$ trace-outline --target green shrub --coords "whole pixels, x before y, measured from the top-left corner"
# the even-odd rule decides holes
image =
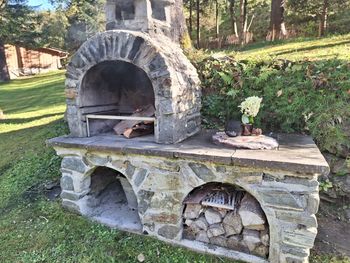
[[[322,150],[344,156],[348,155],[350,147],[349,130],[345,127],[349,127],[350,111],[349,106],[350,98],[349,93],[350,85],[349,74],[350,64],[346,61],[337,59],[313,61],[303,60],[294,62],[280,59],[262,60],[237,61],[228,56],[218,57],[211,56],[194,62],[198,69],[203,87],[203,106],[204,125],[211,127],[222,127],[227,118],[240,119],[240,114],[238,106],[246,97],[255,95],[263,98],[263,106],[261,112],[256,119],[256,123],[266,131],[271,131],[293,133],[306,133],[312,135]]]

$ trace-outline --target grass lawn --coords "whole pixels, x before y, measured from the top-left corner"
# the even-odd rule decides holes
[[[45,147],[45,139],[69,133],[67,127],[63,120],[63,115],[65,110],[64,91],[64,72],[55,72],[34,77],[17,80],[4,84],[0,84],[0,107],[4,112],[6,119],[0,121],[0,262],[133,262],[137,262],[137,256],[142,252],[148,262],[233,262],[226,259],[198,254],[182,248],[170,246],[164,243],[148,237],[131,234],[111,229],[91,222],[77,215],[67,212],[61,208],[59,199],[49,198],[49,192],[47,185],[58,181],[60,176],[60,160],[51,148]],[[350,35],[342,37],[319,40],[308,40],[301,42],[288,42],[284,44],[260,47],[248,46],[244,52],[236,53],[242,58],[246,58],[260,54],[266,55],[267,49],[274,53],[292,51],[284,54],[286,58],[308,56],[305,52],[315,52],[315,48],[326,55],[331,51],[323,51],[325,44],[329,50],[338,50],[342,47],[342,51],[338,55],[343,59],[349,59],[349,50]],[[312,255],[311,262],[350,262],[344,259],[338,259],[332,255],[320,256]],[[348,54],[341,54],[344,50]]]
[[[350,61],[350,34],[345,34],[347,35],[334,36],[318,39],[312,38],[294,39],[282,41],[277,41],[273,43],[269,42],[256,43],[250,44],[237,51],[229,49],[222,53],[234,55],[237,60],[251,59],[255,60],[276,58],[279,59],[287,59],[293,61],[302,60],[306,59],[311,61],[333,59],[346,60]]]

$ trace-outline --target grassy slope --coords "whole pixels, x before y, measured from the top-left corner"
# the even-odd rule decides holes
[[[63,73],[53,73],[32,78],[17,80],[7,84],[0,84],[0,106],[8,119],[0,121],[0,238],[1,242],[0,255],[0,262],[136,262],[137,254],[144,253],[147,262],[223,262],[227,261],[218,258],[200,255],[181,248],[172,247],[151,238],[143,237],[109,229],[90,222],[80,217],[62,210],[58,201],[48,201],[43,186],[46,182],[54,181],[59,179],[59,166],[60,160],[55,155],[52,149],[47,148],[44,143],[46,139],[67,133],[67,129],[62,120],[64,111],[63,86]],[[326,44],[335,52],[343,59],[349,59],[349,54],[342,54],[350,48],[341,42],[350,41],[350,34],[345,37],[303,41],[262,47],[252,46],[247,47],[245,52],[236,54],[242,58],[255,57],[259,55],[266,55],[268,50],[275,53],[291,50],[295,59],[302,58],[306,56],[316,57],[321,53],[330,54],[330,50],[319,49]],[[344,262],[330,256],[314,257],[312,262]],[[306,55],[306,44],[314,46],[311,53]],[[279,56],[291,59],[292,55],[283,54]]]
[[[278,41],[274,43],[267,42],[251,44],[238,51],[231,50],[227,50],[223,53],[232,54],[238,59],[252,59],[256,60],[259,59],[278,58],[291,60],[293,61],[306,59],[314,61],[315,60],[325,60],[329,59],[350,60],[350,34],[345,35],[336,36],[319,39],[309,38],[311,39],[293,39],[285,41]]]

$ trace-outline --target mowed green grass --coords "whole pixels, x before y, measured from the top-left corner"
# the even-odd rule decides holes
[[[257,43],[250,44],[236,51],[229,49],[221,53],[231,54],[238,60],[255,60],[278,59],[285,59],[293,61],[304,60],[309,60],[311,61],[333,59],[346,60],[350,61],[350,34],[334,36],[319,39],[315,38],[294,39],[281,41],[277,41],[273,43],[269,42]]]
[[[45,187],[48,183],[58,181],[60,176],[60,159],[55,154],[53,150],[45,145],[45,141],[50,138],[68,133],[67,125],[62,121],[65,109],[64,90],[64,71],[29,78],[12,81],[6,84],[0,84],[0,107],[4,112],[6,119],[0,121],[0,262],[115,262],[137,262],[138,254],[143,253],[147,262],[231,262],[227,260],[198,254],[183,248],[173,247],[149,237],[132,234],[110,229],[92,222],[84,218],[61,209],[59,198],[50,202],[47,197],[47,191]]]

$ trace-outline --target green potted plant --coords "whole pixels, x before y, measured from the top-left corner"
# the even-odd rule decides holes
[[[241,120],[242,122],[242,126],[243,130],[242,135],[247,136],[252,134],[253,130],[254,118],[256,117],[260,110],[262,99],[262,98],[255,96],[254,96],[246,98],[239,107],[241,110],[242,116]]]

